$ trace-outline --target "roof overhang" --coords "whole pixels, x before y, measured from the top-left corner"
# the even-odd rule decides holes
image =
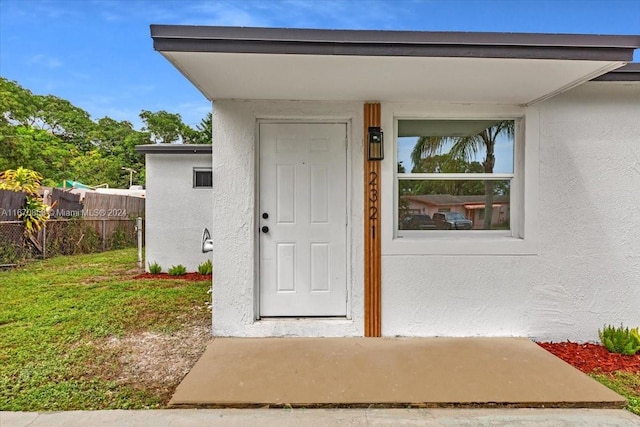
[[[137,145],[135,148],[136,152],[143,154],[212,154],[212,146],[204,144],[148,144],[144,145]]]
[[[173,64],[210,100],[233,99],[438,102],[531,105],[616,69],[632,60],[634,50],[640,46],[640,36],[580,35],[502,33],[479,33],[293,29],[151,25],[151,33],[155,48]]]

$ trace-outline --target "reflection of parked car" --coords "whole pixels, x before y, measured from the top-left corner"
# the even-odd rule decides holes
[[[472,221],[465,217],[462,213],[456,212],[440,212],[433,214],[433,220],[435,224],[437,229],[445,229],[470,230],[472,227]]]
[[[426,214],[416,214],[414,215],[410,215],[404,218],[401,223],[401,229],[408,230],[436,230],[436,225],[430,216]]]

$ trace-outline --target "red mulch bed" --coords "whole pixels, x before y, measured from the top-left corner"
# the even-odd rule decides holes
[[[585,343],[587,344],[578,344],[570,342],[554,343],[544,343],[537,343],[543,348],[585,373],[590,373],[594,371],[604,372],[625,371],[635,373],[640,373],[640,353],[633,356],[627,356],[609,352],[606,348],[600,345]]]
[[[134,279],[169,279],[174,280],[199,281],[204,281],[212,279],[212,275],[204,275],[197,273],[187,273],[183,275],[179,276],[172,276],[165,273],[152,274],[150,273],[145,273],[134,276]]]

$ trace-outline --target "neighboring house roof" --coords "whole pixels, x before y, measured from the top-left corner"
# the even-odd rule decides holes
[[[146,197],[146,190],[139,186],[141,188],[131,188],[127,189],[115,188],[98,188],[94,191],[99,194],[120,195],[144,198]]]
[[[194,144],[148,144],[146,145],[137,145],[135,148],[136,151],[143,154],[212,154],[212,145]]]
[[[56,187],[61,188],[85,189],[92,190],[94,189],[94,187],[86,185],[80,182],[72,180],[63,180],[62,182],[57,184]]]
[[[331,30],[162,25],[151,25],[154,48],[172,62],[209,100],[230,99],[369,101],[413,101],[494,103],[530,105],[616,69],[633,59],[633,50],[640,47],[640,35],[593,35],[350,30]]]
[[[434,195],[401,196],[401,199],[408,200],[424,204],[441,206],[445,206],[475,204],[484,204],[485,200],[485,195],[463,195],[459,196],[444,194],[436,194]],[[510,200],[509,196],[503,195],[496,195],[493,199],[493,204],[509,204]]]

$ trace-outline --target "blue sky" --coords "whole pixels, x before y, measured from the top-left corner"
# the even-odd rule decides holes
[[[553,0],[509,1],[341,0],[244,0],[175,1],[171,0],[71,0],[59,1],[37,0],[0,0],[0,76],[16,81],[36,94],[52,94],[68,100],[89,112],[94,120],[106,116],[140,125],[138,115],[142,109],[180,113],[186,123],[195,127],[210,109],[210,104],[172,65],[153,49],[149,31],[149,24],[178,24],[353,29],[530,32],[606,34],[640,34],[640,0],[570,1]],[[640,53],[636,52],[635,61],[640,61]]]

